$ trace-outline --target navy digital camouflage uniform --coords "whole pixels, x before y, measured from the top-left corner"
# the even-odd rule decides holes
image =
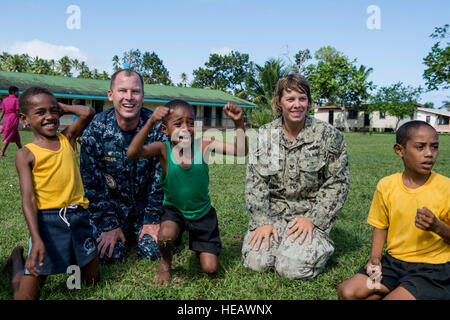
[[[293,142],[289,140],[283,130],[281,118],[259,128],[258,135],[250,143],[250,155],[246,177],[246,201],[250,219],[248,231],[244,239],[242,253],[245,266],[255,271],[275,270],[281,275],[290,279],[311,278],[322,272],[328,259],[334,251],[334,244],[330,238],[329,233],[346,200],[350,182],[345,139],[343,134],[327,123],[307,115],[304,127]],[[249,237],[256,228],[268,224],[274,225],[278,235],[278,244],[270,236],[270,250],[266,251],[264,241],[259,250],[250,250],[248,243]],[[304,216],[314,224],[312,245],[306,237],[301,246],[299,242],[300,236],[292,243],[292,233],[287,239],[288,226],[295,217]],[[279,153],[275,160],[272,156]],[[271,139],[261,139],[267,136]]]
[[[117,123],[114,108],[111,108],[101,113],[96,115],[82,136],[82,141],[80,159],[80,168],[86,196],[90,202],[91,221],[94,227],[94,237],[98,238],[102,233],[120,227],[126,236],[131,231],[134,235],[137,243],[136,250],[139,257],[153,259],[159,259],[160,253],[157,244],[151,236],[146,234],[141,241],[137,241],[144,224],[160,224],[160,211],[163,198],[163,193],[159,183],[161,171],[159,162],[157,157],[134,160],[128,158],[126,153],[130,142],[127,143]],[[125,247],[119,238],[116,244],[112,257],[108,257],[108,248],[101,262],[108,263],[124,260],[125,255]],[[167,137],[163,134],[157,125],[150,132],[145,143],[146,145],[155,141],[166,141]],[[141,108],[139,123],[135,132],[139,131],[151,116],[153,112],[149,109]]]

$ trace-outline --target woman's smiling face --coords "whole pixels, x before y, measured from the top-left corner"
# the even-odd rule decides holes
[[[282,115],[284,120],[293,123],[303,124],[304,123],[308,107],[308,99],[307,95],[298,91],[292,90],[283,90],[283,94],[278,105],[282,110]]]

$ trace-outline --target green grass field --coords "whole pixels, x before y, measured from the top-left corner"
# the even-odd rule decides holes
[[[212,277],[201,274],[198,261],[187,246],[187,236],[183,238],[184,250],[174,256],[173,277],[170,288],[165,289],[156,287],[152,280],[159,263],[137,259],[136,253],[131,249],[125,262],[110,266],[101,266],[101,281],[95,286],[72,290],[67,289],[66,282],[69,275],[60,275],[49,277],[41,294],[41,299],[51,300],[64,299],[182,299],[190,300],[201,299],[253,299],[260,300],[275,299],[313,299],[328,300],[337,299],[337,287],[345,279],[353,275],[366,260],[370,252],[371,229],[365,222],[373,193],[378,181],[383,177],[402,170],[402,163],[392,150],[395,138],[394,134],[385,134],[363,135],[359,133],[346,134],[348,149],[351,178],[351,186],[347,201],[331,233],[336,249],[334,254],[328,263],[325,272],[314,279],[305,281],[291,281],[280,277],[275,273],[254,273],[244,268],[241,261],[241,246],[243,237],[247,229],[248,219],[244,197],[245,165],[211,165],[210,171],[211,177],[210,191],[213,204],[218,213],[223,249],[219,261],[219,272]],[[12,250],[18,244],[28,248],[28,232],[21,208],[21,200],[18,179],[14,164],[15,145],[11,145],[7,151],[8,158],[0,160],[0,268],[4,265]],[[440,154],[434,171],[450,177],[450,135],[441,135],[440,140]],[[12,299],[9,276],[0,275],[0,299]],[[23,144],[30,142],[32,137],[30,132],[21,132]]]

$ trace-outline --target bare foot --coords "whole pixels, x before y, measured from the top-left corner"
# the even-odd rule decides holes
[[[0,155],[0,158],[6,158],[8,156],[4,155]]]
[[[167,287],[169,284],[171,277],[170,271],[170,267],[165,266],[163,263],[160,263],[157,271],[154,277],[154,279],[158,286],[162,286]]]

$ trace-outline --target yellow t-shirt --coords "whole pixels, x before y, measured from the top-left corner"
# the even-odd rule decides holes
[[[77,158],[75,153],[67,138],[63,135],[58,133],[58,137],[60,142],[60,149],[56,151],[43,148],[31,143],[24,146],[34,154],[35,162],[32,174],[33,185],[36,197],[36,203],[39,210],[60,208],[65,207],[71,204],[78,204],[85,208],[89,205],[88,199],[84,197],[84,190],[78,164]]]
[[[388,229],[386,252],[395,258],[407,262],[437,264],[447,263],[450,259],[450,246],[438,235],[430,231],[421,230],[415,226],[415,219],[418,208],[426,207],[443,223],[450,227],[450,178],[432,172],[427,182],[422,186],[415,189],[409,189],[403,184],[401,172],[384,178],[379,181],[372,202],[367,221],[370,225],[380,229]]]

